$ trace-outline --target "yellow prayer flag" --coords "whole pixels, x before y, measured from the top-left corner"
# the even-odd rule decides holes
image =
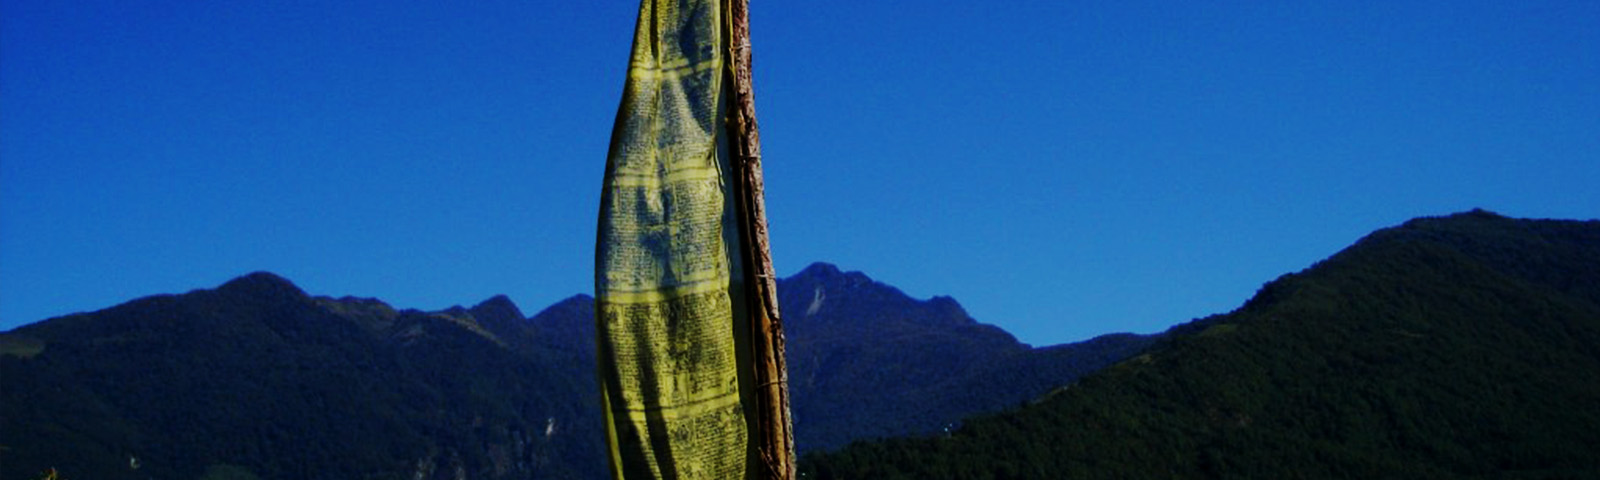
[[[753,463],[748,421],[754,389],[741,367],[750,363],[747,322],[738,226],[724,128],[724,31],[720,0],[642,0],[622,102],[613,131],[602,194],[597,245],[596,283],[599,366],[613,479],[747,479]]]

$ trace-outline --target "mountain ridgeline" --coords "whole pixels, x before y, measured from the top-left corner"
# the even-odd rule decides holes
[[[1423,218],[1371,234],[1345,250],[1305,270],[1270,282],[1237,311],[1176,326],[1146,352],[1095,373],[1030,405],[969,420],[952,434],[857,443],[836,452],[814,452],[802,461],[801,472],[818,479],[1209,478],[1600,478],[1600,221],[1511,220],[1482,210],[1440,218]]]
[[[1600,270],[1600,221],[1515,220],[1476,210],[1380,230],[1311,268],[1271,281],[1237,311],[1184,323],[1159,336],[1109,335],[1082,343],[1041,348],[1025,346],[999,328],[977,322],[949,297],[917,300],[861,274],[818,263],[778,283],[786,327],[795,427],[806,478],[1600,478]],[[212,289],[143,298],[100,311],[55,318],[0,334],[0,478],[30,479],[53,467],[65,478],[313,479],[606,478],[594,372],[593,298],[575,295],[528,317],[504,296],[434,312],[399,310],[375,299],[315,297],[273,274],[256,272]]]
[[[448,478],[605,478],[605,455],[595,369],[594,299],[579,294],[528,317],[505,296],[434,312],[398,310],[377,299],[314,297],[274,274],[254,272],[213,289],[143,298],[104,310],[50,319],[0,335],[0,478],[32,478],[52,467],[68,479],[167,478],[443,479]],[[1138,352],[1155,340],[1151,336],[1110,335],[1079,344],[1031,349],[997,327],[976,322],[952,299],[917,300],[861,274],[818,263],[778,284],[788,331],[793,409],[801,451],[842,447],[852,440],[939,432],[971,414],[1014,406]]]
[[[283,278],[258,272],[229,282],[216,289],[142,299],[98,312],[52,319],[7,333],[12,344],[34,344],[32,349],[0,357],[0,373],[7,385],[0,402],[7,414],[0,426],[4,478],[26,478],[46,468],[56,468],[67,478],[229,478],[243,472],[262,478],[446,478],[461,470],[476,477],[523,472],[543,478],[585,475],[593,468],[560,459],[599,457],[598,445],[566,439],[599,435],[582,404],[599,396],[568,371],[578,364],[578,355],[542,344],[557,338],[531,335],[525,318],[501,297],[472,308],[430,313],[397,310],[371,299],[310,297]]]

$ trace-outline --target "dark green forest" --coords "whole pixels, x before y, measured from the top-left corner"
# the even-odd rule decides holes
[[[1600,478],[1600,222],[1509,219],[1481,210],[1447,217],[1418,219],[1370,234],[1349,248],[1305,270],[1271,281],[1237,311],[1178,325],[1149,350],[1014,410],[973,418],[950,434],[858,442],[834,452],[813,452],[802,459],[801,474],[810,479],[1285,478]]]

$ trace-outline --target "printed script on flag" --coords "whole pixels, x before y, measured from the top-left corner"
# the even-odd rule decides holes
[[[599,368],[614,479],[745,479],[752,455],[745,409],[754,389],[738,367],[748,363],[747,333],[733,192],[724,132],[722,17],[718,0],[643,0],[640,10],[624,92],[610,146],[600,212],[596,279]]]

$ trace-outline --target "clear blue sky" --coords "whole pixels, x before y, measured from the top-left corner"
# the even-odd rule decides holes
[[[981,321],[998,324],[1034,345],[1078,340],[1113,331],[1148,332],[1238,306],[1264,282],[1307,266],[1374,230],[1412,218],[1480,207],[1519,217],[1597,218],[1600,206],[1600,2],[1491,1],[1385,2],[898,2],[754,0],[753,13],[758,113],[763,131],[774,254],[782,276],[821,260],[862,272],[919,297],[951,294]],[[530,313],[571,294],[590,292],[598,191],[637,5],[633,0],[558,2],[170,2],[0,0],[0,329],[148,295],[211,287],[247,271],[273,270],[315,294],[376,296],[401,307],[436,309],[507,293]]]

